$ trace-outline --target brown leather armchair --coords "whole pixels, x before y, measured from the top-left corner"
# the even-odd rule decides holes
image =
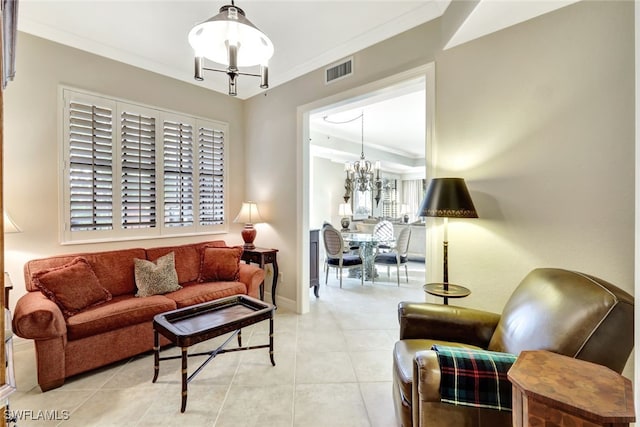
[[[634,339],[634,299],[630,294],[601,279],[582,273],[552,268],[542,268],[531,271],[513,292],[501,315],[467,308],[426,303],[401,302],[398,307],[400,327],[400,340],[394,346],[393,393],[397,418],[401,426],[437,426],[442,427],[511,426],[511,412],[460,406],[440,402],[440,370],[436,353],[430,350],[433,344],[477,348],[517,354],[524,350],[547,350],[606,366],[620,373],[623,369],[633,347]]]

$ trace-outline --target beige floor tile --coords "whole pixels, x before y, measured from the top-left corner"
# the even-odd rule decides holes
[[[347,349],[351,352],[374,350],[387,350],[392,347],[395,341],[390,336],[386,330],[346,330],[343,332],[347,345]]]
[[[308,333],[299,332],[297,342],[297,352],[315,353],[319,353],[339,351],[344,351],[346,348],[346,342],[342,331],[338,330],[332,330],[328,331],[324,330],[320,330]]]
[[[351,352],[350,355],[356,376],[358,382],[367,382],[388,381],[392,381],[392,355],[390,350],[377,350],[375,351],[355,352]]]
[[[372,427],[396,427],[398,424],[395,418],[392,393],[392,381],[385,382],[360,383],[360,388],[371,423]]]
[[[258,349],[243,352],[240,363],[233,381],[233,385],[258,386],[262,386],[288,384],[293,384],[295,368],[295,354],[290,352],[282,352],[274,354],[275,366],[271,365],[268,349]]]
[[[294,401],[295,407],[294,426],[305,427],[324,427],[328,426],[337,427],[363,427],[370,426],[366,409],[357,383],[347,383],[343,384],[300,384],[296,385]]]
[[[268,427],[291,426],[293,417],[293,384],[286,385],[264,386],[254,386],[232,385],[227,396],[224,406],[216,422],[216,427],[236,427],[240,426],[247,427]]]
[[[356,378],[349,354],[344,352],[309,353],[299,352],[296,358],[296,369],[295,378],[296,384],[302,384],[339,383],[356,382]]]

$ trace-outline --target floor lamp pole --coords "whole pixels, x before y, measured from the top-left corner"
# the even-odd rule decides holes
[[[443,288],[446,293],[449,288],[448,273],[448,217],[444,217],[444,229],[443,252]],[[448,299],[445,295],[444,300],[444,305],[448,304]]]

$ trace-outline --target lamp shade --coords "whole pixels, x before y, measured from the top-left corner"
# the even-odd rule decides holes
[[[418,216],[423,217],[469,218],[479,218],[466,185],[463,178],[433,178],[430,183],[425,197],[418,211]]]
[[[340,216],[348,216],[353,215],[352,211],[351,206],[349,203],[340,203],[339,206],[338,212]]]
[[[3,212],[3,219],[4,233],[19,233],[22,231],[21,230],[13,220],[7,212]]]
[[[250,66],[264,64],[271,58],[274,52],[274,46],[270,39],[252,23],[247,19],[243,10],[232,5],[226,5],[221,7],[218,14],[192,28],[188,36],[189,43],[194,50],[197,57],[202,56],[220,64],[229,65],[229,46],[238,46],[236,62],[238,66]]]
[[[238,223],[252,224],[264,222],[259,213],[256,202],[243,202],[242,206],[240,211],[236,217],[233,222]]]

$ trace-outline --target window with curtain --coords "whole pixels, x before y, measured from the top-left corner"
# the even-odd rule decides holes
[[[425,195],[425,179],[417,179],[415,180],[402,180],[402,197],[403,203],[408,205],[409,213],[409,222],[413,222],[419,219],[417,215],[420,205]]]
[[[61,228],[64,242],[74,242],[111,239],[131,239],[205,233],[226,232],[228,228],[225,191],[226,185],[225,148],[228,124],[184,115],[64,88],[62,94],[64,113],[63,153],[64,167],[61,192],[64,196]]]

